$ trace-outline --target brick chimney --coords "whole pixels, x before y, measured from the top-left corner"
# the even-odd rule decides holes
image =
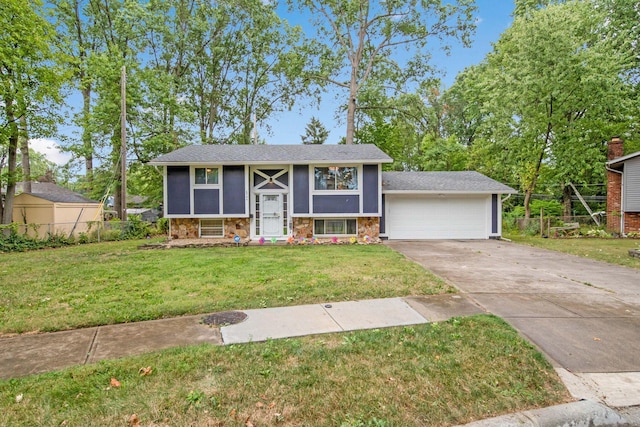
[[[619,137],[613,137],[608,144],[608,160],[612,160],[619,157],[622,157],[624,152],[624,141]]]
[[[606,206],[607,220],[607,229],[613,232],[622,233],[621,226],[621,193],[622,175],[607,169],[607,202]],[[624,141],[618,137],[613,137],[608,144],[608,160],[612,160],[623,156],[624,150]]]

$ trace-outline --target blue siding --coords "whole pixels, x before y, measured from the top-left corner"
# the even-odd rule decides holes
[[[223,169],[223,205],[224,215],[232,215],[237,214],[242,215],[246,215],[245,206],[245,170],[244,166],[225,166]]]
[[[498,195],[494,194],[492,196],[492,204],[491,213],[492,217],[491,222],[492,233],[496,234],[498,231]]]
[[[313,214],[320,214],[328,213],[335,214],[345,214],[360,213],[359,195],[313,195]]]
[[[293,193],[294,199],[293,214],[307,214],[310,212],[309,205],[309,167],[306,165],[294,165],[293,170]]]
[[[172,215],[190,214],[190,185],[189,166],[167,166],[167,214]]]
[[[194,214],[220,214],[219,203],[219,189],[194,189]]]
[[[382,215],[380,219],[380,233],[383,234],[385,233],[386,222],[385,209],[385,196],[383,193],[382,198]]]
[[[379,192],[378,185],[378,173],[379,175],[378,165],[363,165],[363,213],[369,213],[378,214],[378,196]]]

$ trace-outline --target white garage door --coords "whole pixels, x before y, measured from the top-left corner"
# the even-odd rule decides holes
[[[386,209],[386,231],[389,239],[487,239],[489,235],[489,228],[490,196],[470,196],[458,197],[390,195],[385,195]]]

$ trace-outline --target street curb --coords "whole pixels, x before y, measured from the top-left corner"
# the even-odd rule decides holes
[[[626,419],[612,409],[599,403],[588,400],[582,400],[576,402],[523,412],[477,421],[464,425],[464,427],[567,427],[589,427],[593,426],[608,427],[634,427]]]

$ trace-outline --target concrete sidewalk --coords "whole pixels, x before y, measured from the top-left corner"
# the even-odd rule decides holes
[[[206,325],[207,315],[200,315],[50,333],[0,338],[0,379],[4,380],[110,359],[146,353],[171,347],[204,343],[220,345],[243,343],[296,336],[418,324],[486,312],[469,298],[457,293],[424,297],[383,299],[316,304],[300,306],[247,310],[231,313],[247,315],[241,322],[218,327]],[[625,413],[617,412],[597,402],[579,401],[574,403],[475,422],[469,425],[475,427],[512,426],[543,426],[568,425],[631,426],[640,425],[640,414],[632,410]]]
[[[218,344],[234,344],[296,336],[415,324],[445,320],[451,317],[485,312],[465,298],[458,295],[438,295],[440,296],[401,299],[397,298],[317,304],[299,306],[246,310],[241,312],[247,315],[244,321],[229,326],[213,327],[205,324],[206,314],[141,322],[103,326],[51,333],[21,335],[0,339],[0,379],[8,379],[51,371],[73,366],[160,350],[171,347],[205,343]]]

